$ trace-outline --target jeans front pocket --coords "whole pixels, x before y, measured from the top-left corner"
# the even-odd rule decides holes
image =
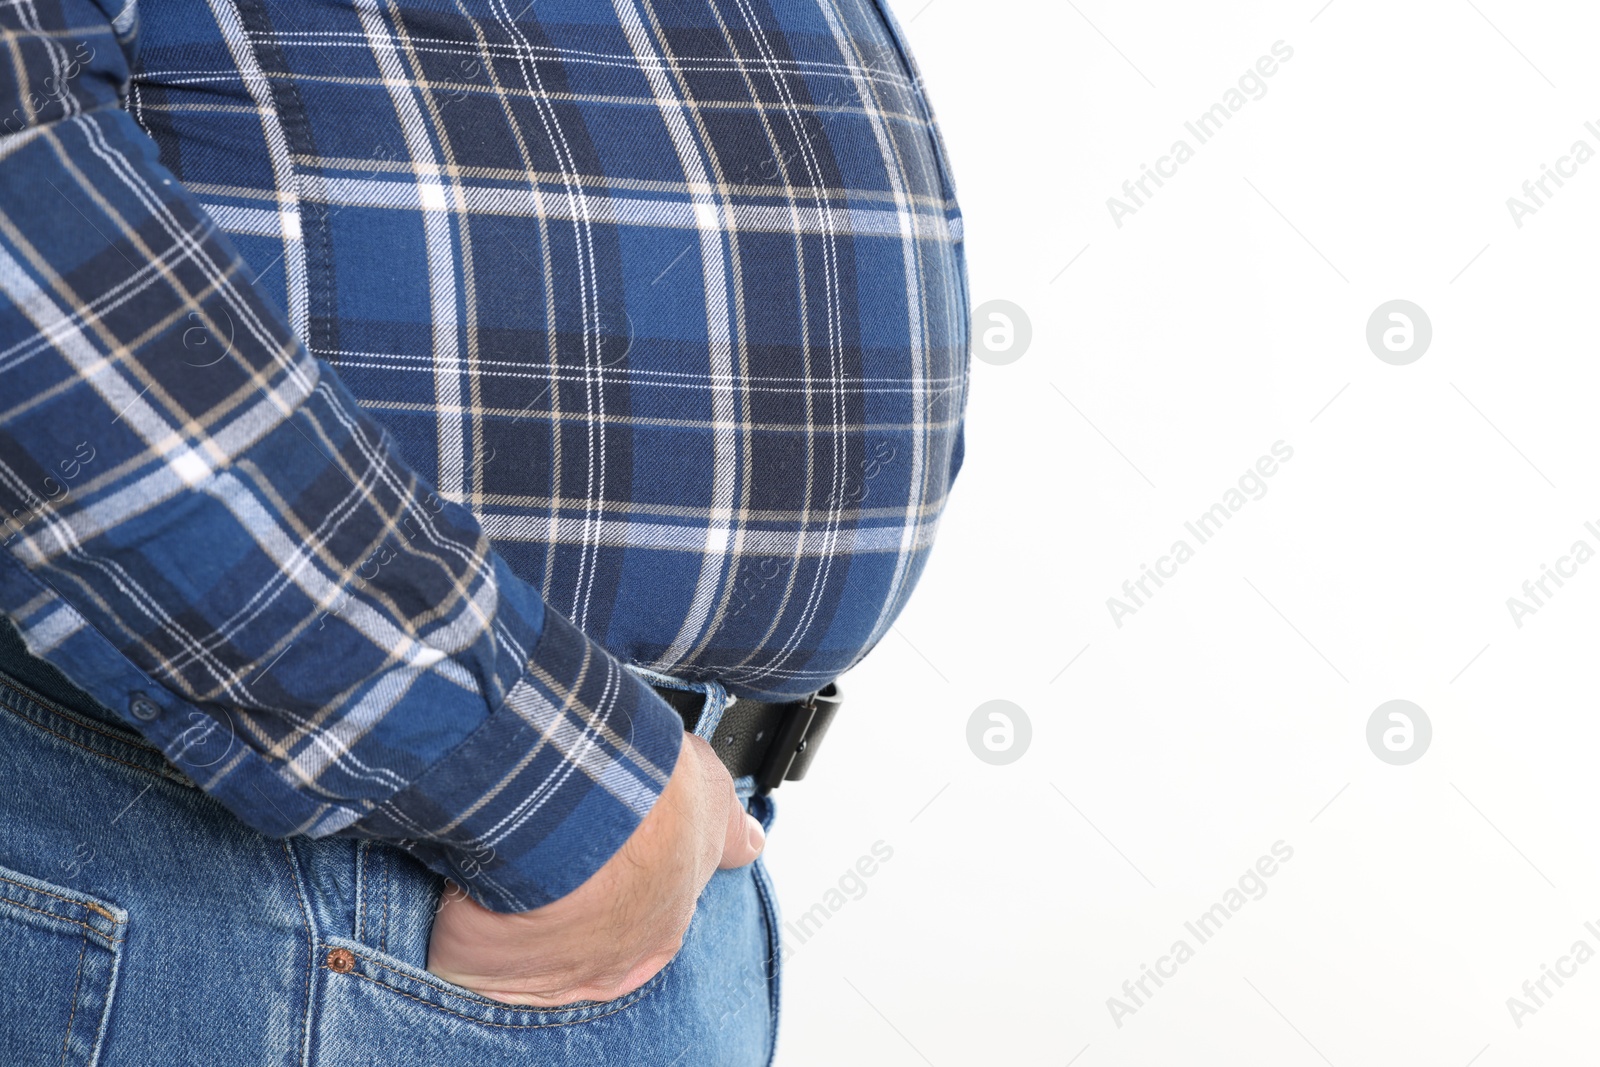
[[[0,1045],[8,1067],[92,1067],[99,1059],[113,996],[128,914],[123,910],[79,892],[46,883],[9,869],[0,868]]]
[[[321,936],[315,950],[313,1063],[331,1067],[392,1067],[396,1064],[431,1063],[484,1067],[610,1067],[615,1064],[684,1067],[761,1067],[771,1061],[775,1018],[775,917],[751,868],[717,871],[702,894],[680,952],[645,985],[617,999],[543,1009],[504,1004],[445,981],[425,970],[426,936],[438,898],[438,879],[400,851],[374,843],[363,880],[364,919],[359,937]]]
[[[462,1063],[479,1067],[608,1064],[616,1049],[638,1042],[647,1025],[607,1024],[653,996],[666,979],[667,970],[631,993],[608,1002],[588,1002],[549,1008],[524,1007],[496,1001],[446,981],[426,970],[428,940],[445,881],[403,851],[385,843],[364,842],[358,847],[359,883],[354,936],[323,935],[315,949],[318,1009],[317,1062],[340,1067],[376,1067],[398,1063]]]

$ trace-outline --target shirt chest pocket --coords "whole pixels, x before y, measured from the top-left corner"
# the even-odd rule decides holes
[[[76,891],[57,887],[0,867],[0,1050],[8,1067],[35,1067],[39,1065],[91,1067],[98,1061],[105,1034],[127,920],[126,912]]]

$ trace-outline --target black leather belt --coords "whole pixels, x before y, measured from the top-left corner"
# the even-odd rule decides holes
[[[755,778],[757,795],[765,795],[784,781],[802,780],[843,699],[836,682],[800,700],[774,704],[740,697],[725,711],[709,742],[735,779],[748,775]],[[659,687],[653,688],[680,714],[691,733],[699,719],[705,699],[703,693]]]

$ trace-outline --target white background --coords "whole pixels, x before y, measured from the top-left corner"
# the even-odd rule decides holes
[[[768,857],[790,919],[811,908],[878,839],[895,855],[788,960],[779,1064],[1405,1065],[1558,1067],[1597,1062],[1600,960],[1590,961],[1517,1027],[1505,1002],[1600,924],[1594,648],[1600,560],[1589,563],[1518,629],[1505,602],[1600,522],[1594,325],[1600,158],[1586,165],[1518,229],[1505,201],[1600,123],[1599,14],[1589,5],[1469,0],[1210,4],[901,0],[896,4],[941,121],[964,208],[973,302],[1013,300],[1032,318],[1032,347],[1012,365],[974,364],[966,461],[926,576],[892,635],[846,680],[850,701],[810,779],[784,791]],[[1157,557],[1279,439],[1295,458],[1119,630],[1105,602]],[[1032,746],[1011,766],[987,766],[967,749],[967,717],[989,699],[1015,700],[1032,719]],[[1396,297],[1417,302],[1433,321],[1432,347],[1408,367],[1379,362],[1364,340],[1372,310]],[[1409,767],[1384,764],[1366,746],[1367,717],[1395,697],[1417,702],[1433,721],[1432,747]],[[1215,138],[1201,146],[1183,129],[1282,39],[1295,53]],[[1204,946],[1184,930],[1280,839],[1295,853]],[[1182,136],[1196,156],[1118,229],[1105,202]],[[1183,937],[1196,955],[1117,1027],[1106,1001]]]

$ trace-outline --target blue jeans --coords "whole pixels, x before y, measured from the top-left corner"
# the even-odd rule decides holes
[[[538,1010],[500,1005],[425,971],[428,940],[443,881],[397,848],[353,839],[271,839],[255,834],[166,763],[159,752],[85,701],[77,703],[0,656],[0,1040],[4,1067],[41,1065],[291,1067],[629,1065],[758,1067],[771,1062],[778,1014],[779,927],[770,882],[761,864],[712,876],[678,956],[644,987],[617,1000]],[[770,826],[771,800],[754,798],[750,810]]]

